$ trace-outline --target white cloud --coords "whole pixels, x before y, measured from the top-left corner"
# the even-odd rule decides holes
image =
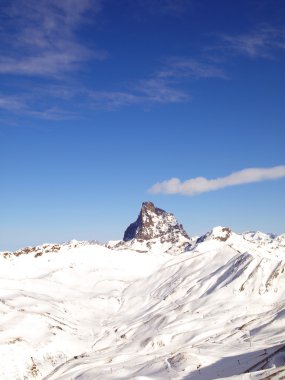
[[[150,188],[149,191],[154,194],[160,193],[167,194],[178,194],[191,196],[206,192],[213,191],[227,187],[263,181],[268,180],[272,180],[285,177],[285,164],[270,168],[249,168],[235,172],[225,177],[213,179],[209,179],[202,177],[193,178],[182,182],[177,178],[172,178],[172,179],[157,183]]]

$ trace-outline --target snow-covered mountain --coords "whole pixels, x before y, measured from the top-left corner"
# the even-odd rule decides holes
[[[26,248],[13,253],[5,252],[0,255],[0,380],[42,379],[51,380],[172,379],[190,380],[233,379],[285,379],[285,234],[277,236],[258,232],[235,233],[226,227],[217,227],[198,239],[191,239],[173,216],[147,202],[143,204],[139,217],[126,231],[123,241],[101,245],[96,242],[71,242],[64,244],[47,244],[33,248]]]

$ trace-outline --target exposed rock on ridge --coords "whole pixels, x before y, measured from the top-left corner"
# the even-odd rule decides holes
[[[219,226],[212,229],[212,230],[203,235],[197,239],[197,243],[199,243],[203,242],[207,240],[215,240],[223,242],[225,242],[232,236],[232,232],[230,228],[228,227],[223,227]]]
[[[9,258],[18,257],[24,255],[32,255],[36,258],[46,254],[52,253],[56,253],[66,249],[69,250],[90,245],[103,245],[96,241],[95,240],[89,241],[78,241],[74,239],[68,242],[59,244],[45,244],[37,246],[31,247],[25,247],[21,249],[17,250],[13,252],[5,251],[7,252],[0,252],[2,253],[4,258]]]

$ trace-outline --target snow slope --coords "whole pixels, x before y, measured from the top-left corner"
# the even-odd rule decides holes
[[[178,255],[158,252],[137,252],[133,250],[115,250],[93,243],[73,241],[64,245],[46,245],[32,249],[21,250],[14,254],[7,253],[0,255],[0,380],[43,379],[47,380],[128,379],[161,379],[206,380],[219,378],[246,379],[285,379],[285,235],[276,236],[258,233],[235,234],[227,228],[217,227],[196,241],[190,250]]]

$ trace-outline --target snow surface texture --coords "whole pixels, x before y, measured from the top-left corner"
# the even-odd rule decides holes
[[[259,379],[285,379],[285,235],[276,236],[251,232],[238,235],[227,228],[216,227],[178,255],[158,251],[164,245],[158,238],[156,248],[152,245],[149,252],[138,252],[124,248],[120,251],[108,248],[95,242],[72,242],[62,245],[47,245],[21,250],[14,253],[2,253],[0,257],[0,353],[1,357],[0,380],[26,380],[30,379],[61,380],[161,379],[205,380],[230,378],[234,380]]]

